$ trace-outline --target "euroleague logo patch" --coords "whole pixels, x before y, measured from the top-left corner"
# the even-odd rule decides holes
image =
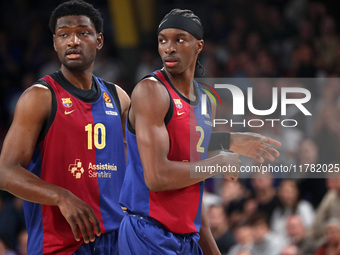
[[[110,97],[109,96],[106,92],[103,92],[103,97],[105,102],[107,103],[111,103],[112,102]]]
[[[103,96],[104,102],[106,107],[109,108],[114,109],[114,107],[111,99],[109,95],[105,92],[103,92]]]

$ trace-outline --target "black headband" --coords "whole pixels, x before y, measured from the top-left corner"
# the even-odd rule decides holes
[[[188,32],[192,35],[197,39],[199,40],[203,39],[203,29],[201,25],[195,22],[195,21],[188,17],[177,15],[169,15],[168,17],[163,20],[160,24],[158,28],[158,35],[161,30],[169,28],[174,28],[183,30]]]

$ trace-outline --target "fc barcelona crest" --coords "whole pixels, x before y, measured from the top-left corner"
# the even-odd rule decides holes
[[[68,108],[72,107],[73,104],[70,98],[61,98],[62,100],[63,105]]]
[[[180,99],[173,99],[174,101],[174,105],[175,103],[176,108],[181,109],[183,107],[182,103]]]

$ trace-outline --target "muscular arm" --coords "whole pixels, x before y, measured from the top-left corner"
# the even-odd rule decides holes
[[[43,181],[36,176],[25,169],[28,165],[30,161],[40,132],[43,124],[48,117],[51,111],[51,93],[46,87],[40,86],[34,86],[27,90],[20,98],[17,104],[14,116],[13,122],[8,132],[4,142],[0,159],[0,171],[1,175],[0,182],[0,188],[26,200],[37,203],[52,205],[56,205],[60,199],[59,195],[64,192],[53,185]]]
[[[17,104],[12,124],[5,139],[0,157],[0,189],[5,190],[20,198],[33,202],[46,205],[59,206],[61,212],[69,223],[73,231],[76,240],[80,240],[77,223],[85,241],[94,240],[93,229],[90,219],[93,223],[96,233],[100,233],[99,223],[92,210],[88,205],[65,189],[42,180],[27,170],[26,169],[30,161],[34,151],[38,137],[42,128],[43,123],[47,120],[51,112],[52,96],[50,90],[41,85],[35,85],[24,92]],[[88,228],[89,234],[85,233]]]
[[[227,160],[230,165],[240,165],[240,161],[238,155],[231,153],[220,154],[209,159],[197,162],[188,162],[170,161],[167,157],[170,147],[169,136],[164,121],[165,116],[170,106],[170,99],[166,88],[154,79],[146,79],[139,83],[132,94],[131,101],[130,121],[136,131],[137,143],[144,171],[144,176],[146,184],[150,190],[155,192],[159,191],[179,189],[197,183],[213,175],[208,173],[200,178],[190,178],[190,166],[200,165],[227,164]]]
[[[208,220],[203,203],[202,204],[201,216],[202,220],[201,226],[200,233],[199,231],[200,237],[199,244],[202,250],[204,255],[215,255],[213,254],[219,255],[221,254],[212,235],[209,225]]]

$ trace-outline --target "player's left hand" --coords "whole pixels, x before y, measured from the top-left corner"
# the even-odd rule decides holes
[[[248,132],[240,133],[236,133],[232,132],[230,138],[230,150],[241,155],[253,158],[254,159],[261,163],[263,163],[265,159],[272,161],[274,161],[277,156],[278,158],[280,154],[273,146],[281,147],[281,143],[274,139],[255,133]]]

